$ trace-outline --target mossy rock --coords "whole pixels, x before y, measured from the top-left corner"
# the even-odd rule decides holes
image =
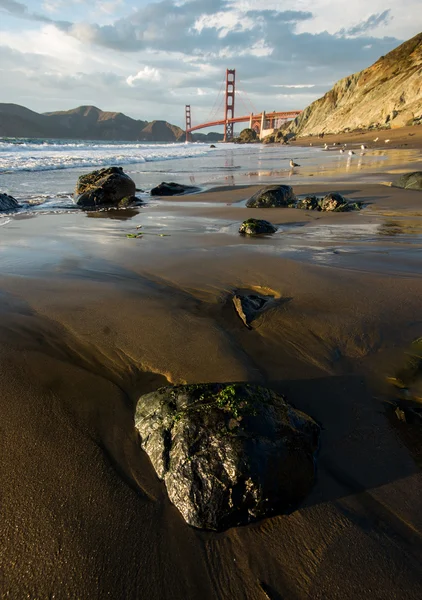
[[[354,202],[350,202],[340,194],[336,192],[333,192],[326,195],[323,199],[319,201],[319,206],[321,211],[342,212],[347,212],[355,210],[360,210],[363,206],[362,202],[358,201]]]
[[[239,233],[248,235],[252,236],[256,235],[269,234],[275,233],[277,231],[277,227],[276,227],[268,221],[251,218],[242,223],[239,229]]]
[[[302,198],[297,201],[296,208],[306,210],[321,210],[317,196],[313,195],[309,195],[304,198]]]
[[[249,523],[257,519],[290,511],[297,507],[310,491],[315,481],[316,455],[319,444],[320,427],[312,418],[288,404],[283,397],[268,388],[246,383],[205,383],[161,388],[156,391],[140,397],[136,407],[135,426],[140,435],[141,446],[147,453],[160,479],[164,480],[170,500],[179,510],[187,523],[195,527],[216,530],[226,529],[231,526]]]

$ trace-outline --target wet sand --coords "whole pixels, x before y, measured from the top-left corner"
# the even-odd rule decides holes
[[[1,493],[0,596],[13,598],[284,599],[420,599],[422,590],[421,527],[422,481],[413,446],[392,421],[388,403],[395,395],[385,379],[403,362],[408,344],[422,333],[422,192],[404,191],[377,184],[351,183],[337,189],[352,199],[363,199],[367,206],[362,212],[322,214],[291,209],[247,210],[242,203],[256,188],[220,188],[196,196],[158,200],[137,210],[90,214],[66,214],[16,218],[1,228],[0,325],[1,341]],[[208,533],[189,528],[170,502],[146,455],[141,451],[132,422],[138,396],[167,383],[246,380],[267,383],[320,422],[323,428],[317,484],[303,506],[292,513],[221,533]],[[241,288],[273,295],[274,303],[247,330],[232,308],[230,295]],[[280,226],[273,237],[247,239],[236,234],[239,223],[250,216],[268,219]],[[334,189],[330,183],[311,187],[317,194]],[[125,235],[143,230],[144,237],[130,240]],[[294,186],[297,193],[310,192],[309,186]]]

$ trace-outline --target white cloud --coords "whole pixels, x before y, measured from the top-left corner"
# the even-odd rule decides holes
[[[128,76],[126,80],[128,85],[132,87],[143,81],[156,82],[161,81],[161,75],[158,69],[152,67],[146,66],[135,75]]]
[[[273,84],[275,85],[271,85],[271,87],[278,88],[292,88],[296,89],[307,88],[311,88],[315,87],[315,84]]]

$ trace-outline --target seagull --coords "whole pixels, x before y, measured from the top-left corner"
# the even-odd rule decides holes
[[[328,146],[325,142],[324,149],[325,150],[329,149],[328,148]]]
[[[355,154],[352,150],[349,150],[348,154],[351,156]]]
[[[342,153],[344,153],[344,149],[341,148],[339,152]]]
[[[379,137],[378,137],[373,140],[375,142],[377,142],[379,139]]]
[[[338,145],[334,142],[333,145],[334,146]]]
[[[367,149],[367,147],[364,143],[363,145],[362,143],[361,148],[363,150]]]
[[[300,165],[296,163],[291,159],[290,160],[290,167],[292,168],[297,167],[301,166]]]
[[[387,139],[386,138],[385,143],[389,143],[390,141],[390,139]]]

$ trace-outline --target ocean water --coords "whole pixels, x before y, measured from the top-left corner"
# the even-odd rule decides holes
[[[352,177],[358,173],[363,177],[397,162],[397,158],[384,149],[352,157],[339,155],[338,149],[328,152],[313,147],[217,144],[215,149],[204,143],[180,143],[174,144],[61,140],[0,138],[0,191],[11,194],[22,204],[22,211],[34,212],[48,211],[76,210],[72,196],[78,177],[94,169],[112,165],[122,166],[142,191],[137,195],[148,198],[150,189],[162,181],[173,181],[197,186],[204,189],[222,185],[257,184],[284,182],[289,183],[323,181],[329,176],[342,180]],[[290,170],[289,163],[291,157],[302,166],[298,169]],[[413,157],[409,152],[408,161]]]

